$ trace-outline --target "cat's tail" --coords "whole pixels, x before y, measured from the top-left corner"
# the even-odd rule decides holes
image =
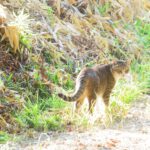
[[[57,95],[65,101],[73,102],[78,100],[80,97],[84,92],[86,85],[87,79],[85,75],[84,77],[82,73],[81,75],[79,75],[76,82],[76,86],[75,91],[72,95],[68,96],[61,93],[60,93]]]

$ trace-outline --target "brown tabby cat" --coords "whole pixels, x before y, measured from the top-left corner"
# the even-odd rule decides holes
[[[76,80],[76,86],[75,91],[71,96],[67,96],[61,93],[57,95],[59,95],[63,100],[72,102],[75,101],[76,101],[76,110],[78,111],[81,106],[83,103],[85,98],[88,98],[89,106],[89,110],[92,114],[93,110],[92,108],[95,106],[96,100],[98,96],[102,97],[103,100],[106,106],[108,106],[109,102],[109,98],[112,90],[117,80],[122,77],[127,73],[128,73],[129,69],[130,62],[129,61],[125,61],[119,60],[110,64],[102,65],[97,65],[91,68],[86,68],[82,70],[81,71],[78,76]]]

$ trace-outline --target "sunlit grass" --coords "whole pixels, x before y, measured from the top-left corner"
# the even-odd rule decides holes
[[[10,140],[10,135],[8,133],[1,131],[0,132],[0,144],[4,143],[9,140]]]
[[[60,130],[65,130],[68,126],[74,129],[85,129],[94,125],[94,124],[89,121],[91,119],[89,113],[86,111],[80,114],[76,114],[73,107],[74,103],[68,103],[58,98],[57,93],[53,92],[49,87],[45,85],[40,73],[40,68],[39,64],[34,64],[27,70],[31,70],[33,75],[32,79],[25,81],[16,80],[14,83],[13,78],[15,75],[11,74],[5,75],[3,77],[5,81],[4,85],[13,90],[20,92],[25,98],[25,102],[23,107],[21,110],[14,112],[15,120],[19,125],[22,131],[26,131],[30,128],[37,131]],[[140,48],[143,47],[141,50],[141,57],[132,61],[131,70],[130,68],[131,77],[128,81],[124,79],[119,81],[115,87],[111,95],[110,100],[110,104],[106,112],[107,117],[105,122],[100,121],[95,123],[95,125],[103,125],[107,127],[112,124],[117,120],[121,120],[125,118],[132,103],[139,99],[143,94],[147,93],[150,86],[150,63],[149,59],[150,55],[149,51],[150,45],[149,46],[150,28],[149,23],[146,23],[138,19],[134,24],[130,24],[131,30],[133,30],[137,37],[139,46]],[[51,56],[49,51],[45,51],[44,56],[48,64],[42,67],[47,71],[43,72],[47,75],[47,80],[50,81],[59,87],[61,87],[67,91],[74,89],[75,79],[73,72],[79,72],[81,66],[74,68],[74,61],[70,60],[66,60],[66,64],[58,64],[60,63],[52,64],[54,58]],[[122,46],[119,41],[120,40],[117,36],[114,41],[114,45],[120,48],[115,51],[113,51],[112,55],[108,54],[107,59],[111,59],[115,57],[114,52],[120,56],[127,57],[127,52],[122,50]],[[28,30],[24,31],[24,32],[29,34],[23,34],[20,39],[23,44],[30,49],[31,47],[30,35]],[[106,14],[111,4],[107,3],[106,4],[98,8],[99,13],[103,16]],[[8,134],[4,132],[0,132],[0,142],[4,142],[10,140]],[[47,10],[49,19],[54,23],[53,12],[52,8],[48,7]],[[87,66],[94,66],[94,60],[85,62]],[[30,19],[28,23],[22,25],[29,28],[24,28],[29,30]],[[22,13],[24,21],[29,18],[28,17]],[[5,99],[1,99],[0,102],[5,102]]]
[[[24,59],[23,56],[28,57],[28,64],[20,62],[20,70],[16,73],[0,73],[0,92],[6,92],[6,95],[11,98],[11,94],[7,93],[7,89],[14,91],[20,96],[11,100],[19,101],[21,96],[24,100],[22,109],[13,110],[4,114],[4,118],[8,123],[6,129],[4,123],[4,132],[0,131],[0,143],[4,143],[11,139],[9,133],[21,133],[31,131],[46,132],[50,130],[56,130],[58,131],[79,129],[83,130],[95,126],[103,126],[107,127],[118,121],[123,120],[126,116],[133,103],[142,98],[144,94],[150,93],[150,50],[150,25],[147,19],[144,20],[134,17],[132,21],[126,22],[125,21],[126,16],[120,16],[125,15],[122,7],[120,12],[115,14],[111,10],[116,9],[112,3],[107,2],[102,5],[91,4],[87,7],[88,17],[84,13],[78,18],[77,7],[71,6],[76,7],[73,17],[69,11],[70,16],[68,18],[68,10],[62,11],[58,17],[56,17],[56,10],[51,7],[42,7],[42,11],[38,8],[36,13],[31,15],[31,17],[38,15],[35,22],[30,17],[28,8],[17,13],[19,14],[14,14],[15,18],[11,24],[17,26],[20,32],[20,56],[13,56],[19,58],[16,60]],[[98,62],[104,62],[101,60],[112,60],[116,58],[129,58],[133,56],[131,48],[133,48],[133,52],[134,54],[134,48],[133,43],[140,53],[140,57],[133,59],[130,71],[132,77],[128,80],[122,79],[116,85],[110,97],[110,104],[106,111],[106,116],[105,120],[99,119],[93,122],[93,119],[87,111],[88,105],[85,105],[83,112],[78,114],[74,112],[74,103],[65,102],[57,96],[57,89],[49,87],[48,83],[51,83],[57,87],[64,89],[68,93],[75,88],[75,75],[85,66],[92,67],[97,61],[97,56],[91,56],[96,46],[101,56]],[[80,25],[85,30],[81,36],[81,41],[79,34],[71,33],[76,27],[80,29]],[[83,59],[85,53],[89,54],[87,45],[90,40],[94,43],[93,48],[89,46],[92,53]],[[7,97],[0,97],[0,105],[3,104],[9,103]],[[65,24],[71,24],[70,29],[66,30],[64,29]],[[81,57],[82,49],[82,41],[85,45],[85,52],[83,47],[83,57]],[[77,34],[78,43],[74,43],[74,38]],[[77,25],[73,24],[74,15],[76,19]],[[100,15],[100,21],[95,22],[98,17],[97,15]],[[46,10],[46,13],[42,14],[43,10]],[[6,115],[10,113],[12,118]],[[63,61],[61,60],[61,56],[64,56]],[[42,16],[42,20],[39,20],[40,16]],[[41,77],[44,73],[45,78]],[[108,48],[105,46],[108,42]],[[41,57],[42,63],[39,62]],[[66,13],[66,17],[62,15]],[[82,36],[86,38],[82,40]],[[19,77],[15,76],[19,73]],[[11,131],[10,128],[14,130],[17,131]],[[7,49],[8,52],[11,49]]]
[[[59,99],[55,96],[53,96],[48,99],[42,99],[38,100],[35,102],[31,102],[31,100],[28,100],[25,105],[23,110],[21,111],[19,115],[16,112],[16,119],[18,123],[22,126],[26,128],[33,128],[38,131],[47,130],[49,129],[54,130],[58,129],[59,130],[61,129],[62,125],[61,123],[62,119],[61,115],[58,112],[57,114],[57,109],[58,110],[65,107],[65,103],[63,101],[57,100]],[[53,113],[53,111],[56,112],[56,114]]]

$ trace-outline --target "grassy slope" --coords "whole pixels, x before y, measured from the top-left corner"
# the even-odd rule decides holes
[[[25,95],[24,107],[20,110],[11,112],[11,116],[13,121],[13,125],[16,125],[14,129],[2,128],[4,131],[0,132],[0,141],[4,141],[9,139],[7,132],[13,133],[28,130],[28,128],[33,128],[38,131],[57,130],[64,130],[67,123],[70,122],[76,126],[84,127],[88,125],[86,117],[77,116],[73,116],[70,107],[64,102],[59,99],[56,95],[54,91],[50,94],[49,88],[41,78],[41,74],[40,73],[41,69],[37,61],[32,58],[29,65],[25,65],[24,72],[29,71],[32,67],[32,78],[25,80],[21,78],[14,83],[13,80],[14,74],[4,74],[3,77],[5,82],[5,86],[10,89],[17,91],[22,95]],[[142,93],[146,93],[149,87],[150,83],[149,77],[150,77],[149,71],[150,65],[149,58],[149,48],[150,26],[148,22],[144,20],[140,19],[136,19],[131,23],[123,22],[119,23],[115,20],[114,26],[118,27],[123,25],[122,30],[131,31],[137,39],[136,46],[140,48],[140,55],[136,60],[132,52],[125,52],[122,50],[124,47],[122,40],[121,43],[119,37],[113,38],[114,42],[114,47],[115,51],[111,52],[112,53],[106,51],[105,55],[100,57],[103,61],[107,56],[107,59],[120,58],[125,58],[129,57],[133,58],[131,69],[132,77],[130,80],[126,81],[123,80],[118,83],[112,95],[111,100],[110,108],[108,113],[111,120],[120,119],[124,118],[131,103],[139,97]],[[62,63],[60,59],[59,55],[63,55],[61,51],[58,51],[54,53],[50,51],[44,51],[43,54],[47,64],[43,67],[47,70],[46,75],[48,80],[52,81],[55,85],[62,86],[65,90],[69,90],[73,89],[74,85],[72,72],[76,75],[82,67],[84,65],[92,66],[94,63],[98,63],[100,61],[93,61],[93,59],[85,60],[82,65],[81,61],[79,61],[79,65],[76,64],[76,68],[74,71],[74,64],[76,60],[69,59],[68,55],[64,52],[64,56],[65,54],[68,62]],[[102,6],[98,6],[98,10],[101,16],[105,16],[110,8],[110,3]],[[30,41],[25,35],[21,38],[21,42],[31,48]],[[47,11],[49,18],[51,22],[55,22],[52,13],[53,13],[52,9],[48,7]],[[100,31],[104,38],[108,40],[110,35],[110,31],[106,29],[105,31]],[[80,29],[77,18],[73,23]],[[93,31],[97,28],[93,23]],[[3,97],[0,102],[7,101]],[[51,35],[45,35],[47,39]],[[52,48],[57,49],[52,44]],[[82,60],[82,56],[80,59]]]

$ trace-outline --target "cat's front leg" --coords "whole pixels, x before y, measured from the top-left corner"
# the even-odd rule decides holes
[[[110,95],[109,93],[105,93],[103,96],[103,100],[105,104],[105,106],[108,106],[109,105],[109,101]]]
[[[110,108],[108,107],[109,105],[110,94],[107,94],[103,96],[103,100],[105,105],[105,111],[103,116],[102,121],[106,127],[111,124],[112,124],[113,120],[112,121],[112,116],[110,112]]]

